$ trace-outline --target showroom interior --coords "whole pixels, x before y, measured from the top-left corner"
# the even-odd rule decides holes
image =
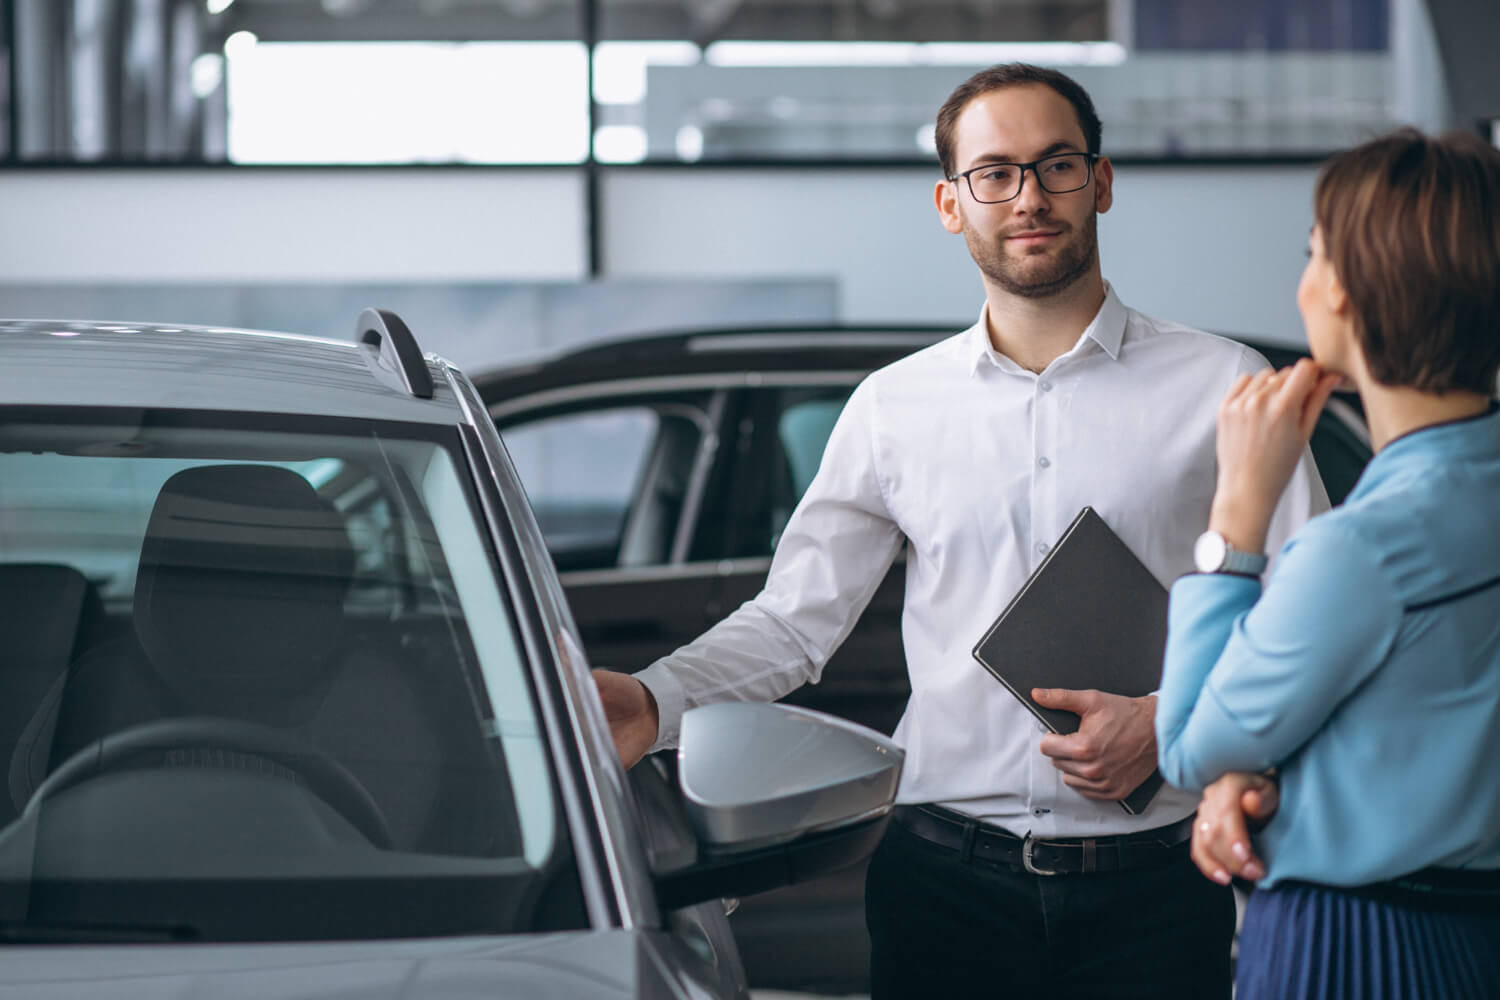
[[[1294,344],[1302,339],[1292,295],[1302,263],[1312,180],[1321,156],[1398,124],[1483,129],[1500,114],[1500,68],[1491,57],[1500,12],[1469,0],[1270,0],[1224,5],[1182,0],[6,0],[1,203],[7,223],[0,247],[0,315],[220,324],[343,336],[360,308],[377,304],[405,315],[424,345],[472,371],[624,334],[763,324],[971,324],[983,296],[960,241],[941,231],[932,208],[932,117],[948,90],[976,68],[1015,58],[1058,66],[1096,95],[1120,196],[1099,230],[1106,277],[1135,308],[1204,328]]]
[[[1314,180],[1325,157],[1400,125],[1474,132],[1500,146],[1500,5],[1490,0],[178,0],[0,0],[0,316],[273,330],[347,340],[369,306],[398,313],[422,346],[476,375],[627,337],[720,329],[963,329],[974,322],[985,297],[964,241],[943,230],[932,203],[938,170],[933,117],[952,88],[980,68],[1014,60],[1062,69],[1094,95],[1114,173],[1114,204],[1098,226],[1104,277],[1132,308],[1263,345],[1306,346],[1294,292],[1305,265]],[[589,476],[593,460],[556,475]]]

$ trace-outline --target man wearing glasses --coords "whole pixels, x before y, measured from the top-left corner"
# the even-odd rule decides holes
[[[870,865],[866,893],[874,998],[1060,995],[1071,997],[1230,997],[1231,892],[1202,878],[1187,854],[1194,798],[1165,787],[1138,816],[1118,805],[1155,768],[1154,696],[1136,699],[1089,691],[1037,691],[1037,701],[1081,716],[1077,734],[1047,735],[1025,707],[973,660],[970,650],[1085,504],[1093,507],[1164,584],[1191,570],[1194,540],[1207,524],[1214,487],[1216,409],[1233,380],[1266,364],[1247,347],[1130,311],[1101,277],[1096,218],[1111,207],[1113,176],[1090,97],[1073,80],[1052,70],[1012,63],[986,70],[960,85],[938,113],[936,135],[942,174],[934,193],[941,224],[965,239],[987,295],[979,321],[969,330],[874,373],[853,392],[830,439],[820,469],[781,537],[764,591],[702,637],[635,675],[595,674],[623,760],[675,743],[683,710],[718,699],[772,700],[818,677],[900,550],[907,551],[903,641],[913,692],[895,737],[908,751],[896,813]],[[1270,551],[1327,501],[1308,455],[1282,499],[1269,540]]]

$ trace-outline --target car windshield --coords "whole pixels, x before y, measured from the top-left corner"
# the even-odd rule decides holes
[[[573,910],[576,886],[521,641],[481,519],[456,428],[185,412],[70,409],[11,411],[0,424],[0,771],[0,940],[282,940],[421,936],[530,930]]]

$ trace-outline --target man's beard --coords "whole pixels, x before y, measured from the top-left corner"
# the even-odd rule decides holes
[[[1058,248],[1056,256],[1015,257],[1006,253],[1004,237],[988,242],[965,222],[963,231],[971,256],[985,277],[1009,293],[1029,298],[1046,298],[1064,291],[1090,271],[1097,258],[1097,213],[1091,213],[1077,237]]]

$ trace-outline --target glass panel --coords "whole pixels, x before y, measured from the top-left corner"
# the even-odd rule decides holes
[[[561,570],[605,568],[617,563],[626,517],[639,486],[648,450],[657,434],[659,418],[651,408],[640,406],[569,414],[502,429],[503,438],[557,566]]]
[[[1310,5],[1288,0],[1216,5],[1190,0],[972,2],[968,0],[855,4],[833,0],[745,0],[741,3],[673,6],[637,0],[601,0],[601,44],[595,53],[596,152],[602,160],[920,159],[933,155],[932,122],[947,93],[971,73],[999,62],[1024,61],[1059,67],[1089,89],[1104,123],[1104,153],[1119,156],[1319,154],[1362,139],[1405,119],[1426,96],[1401,90],[1429,86],[1413,61],[1421,58],[1420,38],[1393,45],[1388,0],[1356,0],[1334,5]]]
[[[586,157],[588,138],[587,68],[579,0],[443,0],[439,4],[397,0],[185,0],[3,0],[15,8],[16,50],[22,58],[17,86],[24,158],[38,160],[283,163],[578,163]]]
[[[12,41],[11,32],[14,21],[13,0],[0,0],[0,159],[9,159],[13,152],[11,140],[12,122],[12,96],[11,91],[12,69]]]
[[[110,414],[70,416],[67,423],[9,422],[0,431],[0,706],[0,755],[11,775],[0,821],[0,900],[25,899],[21,912],[0,912],[13,941],[44,923],[59,942],[117,927],[123,940],[285,940],[526,931],[538,917],[527,905],[562,852],[551,772],[524,659],[455,439],[425,429],[347,432],[307,419],[286,430],[226,427],[213,415]]]
[[[735,472],[734,498],[735,516],[725,555],[730,558],[762,557],[772,554],[788,521],[817,472],[828,438],[853,387],[837,385],[760,390],[752,401],[749,420],[754,423],[754,443],[747,448],[742,444]]]
[[[229,158],[236,163],[578,163],[587,156],[588,117],[585,48],[578,42],[370,43],[278,43],[242,41],[227,48]]]

